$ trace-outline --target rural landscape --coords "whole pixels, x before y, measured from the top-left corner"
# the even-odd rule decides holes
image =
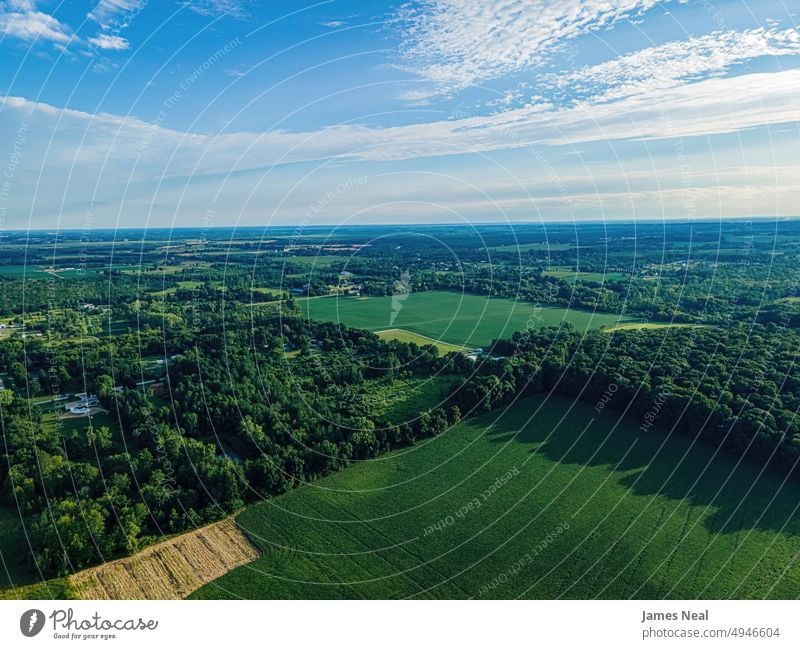
[[[800,94],[800,5],[772,0],[0,0],[0,648],[95,643],[116,647],[310,646],[337,649],[540,646],[624,649],[668,642],[796,649],[800,630]]]
[[[655,599],[796,598],[800,593],[797,541],[800,536],[800,369],[799,220],[766,219],[659,223],[398,226],[29,232],[5,232],[0,243],[0,413],[3,441],[0,464],[0,597],[15,599],[403,599]]]

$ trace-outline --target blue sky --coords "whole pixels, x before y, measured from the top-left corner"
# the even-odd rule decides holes
[[[451,222],[713,218],[800,215],[800,127],[800,35],[790,2],[725,0],[428,0],[422,2],[187,0],[105,0],[97,1],[0,0],[0,229],[165,226]]]

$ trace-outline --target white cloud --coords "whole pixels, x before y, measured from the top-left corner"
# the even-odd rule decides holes
[[[242,19],[247,16],[243,3],[239,0],[188,0],[182,4],[188,8],[198,14],[205,16],[227,16]]]
[[[538,212],[547,216],[609,217],[695,213],[699,216],[800,213],[800,197],[795,180],[798,169],[790,134],[773,143],[765,136],[760,159],[751,149],[723,148],[734,139],[707,142],[708,137],[769,124],[792,123],[791,132],[800,138],[799,69],[707,80],[610,102],[565,108],[543,107],[511,110],[498,114],[384,128],[347,125],[306,132],[183,133],[138,119],[102,113],[94,115],[12,97],[0,99],[0,141],[13,141],[18,123],[37,124],[28,134],[23,158],[17,170],[8,214],[34,214],[38,219],[72,210],[72,225],[81,220],[89,203],[99,204],[104,224],[123,213],[126,224],[135,223],[152,208],[158,219],[177,214],[185,225],[215,202],[230,215],[247,206],[250,220],[263,218],[271,208],[285,221],[308,209],[308,197],[329,187],[291,190],[305,167],[288,163],[334,161],[339,180],[361,173],[374,174],[377,167],[363,163],[414,160],[414,165],[381,165],[380,169],[442,169],[437,156],[472,153],[447,168],[454,177],[472,174],[472,183],[490,197],[453,185],[397,182],[396,177],[369,183],[369,195],[353,195],[354,204],[337,204],[336,209],[353,214],[362,207],[395,200],[409,206],[387,205],[386,217],[440,218],[448,208],[480,218],[491,211],[493,203],[522,219]],[[681,142],[682,162],[674,142],[625,144],[650,156],[645,165],[638,156],[615,156],[618,140],[683,138],[703,136],[693,144]],[[580,143],[587,150],[592,142],[605,143],[592,150],[609,153],[585,159],[559,155]],[[513,182],[499,183],[496,171],[506,166],[524,182],[518,191]],[[294,196],[292,209],[281,201],[288,190]],[[504,149],[520,149],[516,155],[493,155]]]
[[[346,25],[346,21],[336,20],[332,20],[330,21],[326,21],[319,23],[322,26],[334,29],[342,27]]]
[[[139,165],[138,174],[177,176],[232,172],[298,162],[339,158],[348,161],[387,161],[522,148],[541,145],[560,146],[588,142],[704,136],[741,131],[761,125],[800,122],[800,107],[797,93],[800,81],[800,69],[713,79],[626,98],[611,103],[589,104],[566,108],[523,108],[490,115],[387,128],[371,128],[355,125],[329,127],[317,131],[292,133],[279,131],[209,134],[181,133],[134,118],[103,114],[93,115],[12,97],[0,100],[3,108],[29,115],[45,142],[52,136],[54,145],[47,156],[95,164],[107,158],[109,167]]]
[[[99,34],[95,37],[90,37],[88,40],[89,45],[104,50],[113,50],[117,51],[129,49],[130,44],[126,39],[116,35]]]
[[[68,27],[52,16],[41,12],[27,10],[28,7],[32,8],[32,3],[12,3],[12,7],[21,9],[21,11],[3,11],[0,6],[0,34],[10,37],[27,41],[44,40],[64,44],[68,43],[72,38]]]
[[[418,74],[429,82],[428,94],[432,95],[448,95],[485,81],[503,76],[541,62],[554,52],[563,49],[567,41],[586,33],[607,27],[670,0],[513,0],[423,0],[420,6],[407,6],[397,14],[397,19],[404,26],[405,40],[403,48],[404,67]]]
[[[35,11],[35,4],[34,0],[10,0],[5,4],[13,10],[29,12]]]
[[[559,75],[547,75],[546,82],[565,88],[572,94],[591,96],[593,100],[607,100],[671,88],[686,82],[723,74],[735,65],[763,56],[800,55],[800,33],[795,29],[780,30],[759,28],[740,32],[735,31],[719,32],[656,46],[631,53],[597,65],[587,66],[573,72]]]
[[[142,9],[144,4],[143,0],[100,0],[93,10],[88,14],[88,18],[96,22],[105,28],[110,27],[118,16],[126,14],[131,14]]]

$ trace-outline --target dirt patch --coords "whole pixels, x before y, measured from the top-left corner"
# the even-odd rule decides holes
[[[71,584],[80,598],[104,600],[113,599],[140,599],[155,600],[182,599],[200,587],[234,568],[250,562],[258,557],[258,552],[231,520],[227,519],[155,545],[131,557],[112,562],[80,572],[70,577]]]

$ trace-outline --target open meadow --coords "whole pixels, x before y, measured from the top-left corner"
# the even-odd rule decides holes
[[[539,306],[527,302],[445,291],[410,293],[406,296],[358,298],[336,296],[298,300],[301,316],[310,320],[338,322],[347,326],[376,331],[391,329],[401,329],[460,347],[487,347],[494,339],[510,337],[513,332],[526,329],[570,324],[580,331],[625,323],[634,322],[634,319],[614,314],[587,311],[556,306]]]

